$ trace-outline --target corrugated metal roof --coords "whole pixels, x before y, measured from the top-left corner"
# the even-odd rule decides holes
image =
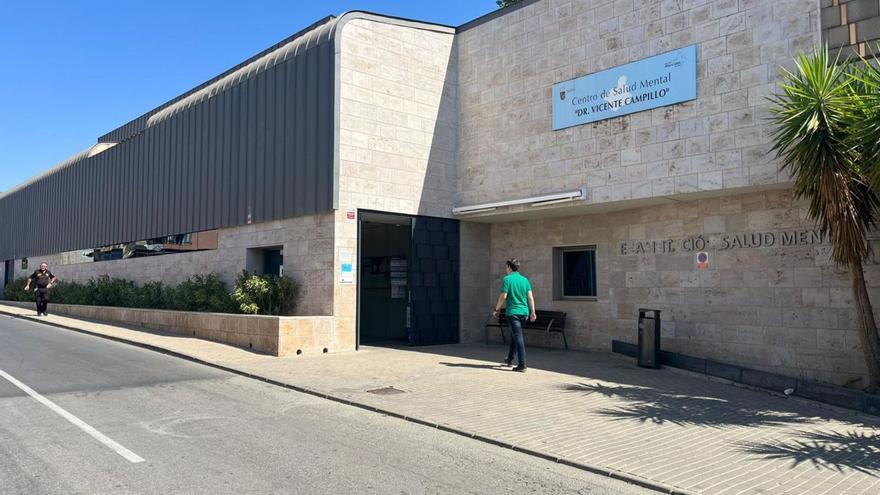
[[[334,18],[255,60],[231,72],[212,83],[208,84],[154,113],[147,119],[146,126],[149,127],[173,116],[180,112],[238,84],[276,65],[280,64],[320,43],[328,41],[336,22]]]
[[[5,192],[0,192],[0,199],[8,195],[10,195],[31,185],[50,175],[60,171],[82,161],[87,158],[94,156],[114,146],[117,143],[97,143],[89,148],[79,152],[56,164],[49,169],[38,175],[33,177]]]
[[[61,162],[53,168],[0,196],[0,260],[70,251],[170,235],[242,225],[329,211],[338,205],[338,131],[339,79],[338,34],[348,20],[363,19],[452,34],[455,28],[353,11],[337,18],[328,17],[186,93],[101,137],[98,144]]]
[[[5,231],[0,236],[0,260],[62,252],[183,233],[243,225],[333,210],[336,192],[334,111],[336,59],[332,33],[336,18],[328,18],[321,24],[268,50],[168,104],[116,130],[120,143],[100,143],[62,162],[45,173],[0,196],[0,223]]]
[[[159,112],[196,93],[244,67],[281,49],[324,26],[332,29],[339,18],[331,15],[316,22],[253,56],[218,75],[159,106],[123,125],[99,137],[97,142],[121,142],[134,136],[143,131],[150,117]]]

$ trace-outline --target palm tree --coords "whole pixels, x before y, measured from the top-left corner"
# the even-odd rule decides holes
[[[880,389],[880,341],[864,276],[863,263],[869,255],[867,231],[874,227],[880,201],[870,184],[861,160],[865,149],[857,143],[854,122],[858,119],[859,105],[864,104],[857,91],[866,87],[854,75],[860,72],[850,61],[830,60],[826,48],[796,58],[794,71],[783,69],[781,93],[772,97],[772,120],[775,125],[773,149],[782,160],[782,168],[793,175],[795,196],[809,201],[809,215],[832,243],[832,259],[839,265],[848,268],[851,275],[853,292],[861,322],[859,335],[869,376],[869,390]]]

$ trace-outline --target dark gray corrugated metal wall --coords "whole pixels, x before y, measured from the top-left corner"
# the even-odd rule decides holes
[[[228,75],[273,52],[278,53],[281,48],[298,39],[310,33],[324,33],[318,28],[333,29],[340,19],[338,19],[331,15],[324,18],[255,55],[196,87],[174,98],[141,116],[97,138],[99,143],[118,143],[137,135],[145,129],[150,118],[155,114],[219,80]]]
[[[334,208],[334,114],[335,60],[333,36],[334,18],[287,40],[188,93],[102,137],[100,141],[120,140],[119,144],[91,157],[83,157],[0,198],[0,260],[77,250],[180,233],[241,225],[329,211]]]

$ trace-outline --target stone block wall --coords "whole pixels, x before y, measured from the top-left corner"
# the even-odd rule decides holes
[[[816,0],[541,0],[461,32],[456,43],[460,97],[459,170],[460,204],[472,204],[587,188],[589,203],[602,203],[786,183],[788,179],[767,154],[771,134],[766,121],[766,96],[772,93],[780,65],[790,65],[792,54],[811,48],[819,41],[819,10]],[[698,70],[698,99],[689,102],[558,131],[551,130],[551,85],[693,44],[697,44]]]
[[[456,195],[457,83],[456,65],[453,56],[454,30],[437,27],[441,32],[362,19],[345,24],[341,36],[340,67],[340,206],[410,214],[450,217]]]
[[[860,55],[868,57],[880,55],[880,0],[820,0],[821,8],[821,21],[823,40],[833,49],[850,48]]]
[[[460,325],[462,342],[476,342],[484,339],[484,326],[491,313],[495,300],[487,302],[487,297],[491,300],[492,292],[486,283],[491,279],[490,264],[495,261],[490,257],[491,235],[491,226],[487,224],[468,222],[461,222],[460,227],[461,257],[460,308],[461,318]]]
[[[279,357],[303,355],[313,355],[349,351],[354,348],[353,339],[347,335],[341,335],[336,331],[334,318],[328,316],[306,317],[289,317],[187,312],[145,309],[56,304],[52,306],[52,313],[152,329],[186,337],[192,337],[226,344]],[[31,309],[32,304],[6,301],[7,305]]]
[[[357,307],[358,222],[347,215],[363,209],[403,214],[449,217],[456,197],[457,77],[453,48],[454,30],[440,27],[424,29],[361,19],[345,24],[341,35],[340,64],[340,177],[339,210],[336,214],[334,280],[337,329],[355,335]],[[339,268],[344,263],[354,263],[353,283],[341,283]]]
[[[494,302],[503,273],[503,260],[516,255],[523,263],[523,273],[531,278],[539,308],[566,311],[569,316],[568,340],[574,349],[609,350],[612,340],[637,341],[637,308],[644,307],[662,309],[664,349],[786,375],[840,384],[858,383],[865,373],[857,331],[859,325],[851,291],[849,274],[830,261],[830,244],[816,238],[804,204],[793,200],[789,191],[771,191],[650,207],[603,214],[493,224],[491,228],[490,275],[484,301],[476,307],[483,310]],[[597,246],[598,298],[594,301],[553,299],[553,247],[592,245]],[[865,266],[873,301],[880,301],[880,265],[872,263]],[[695,256],[700,247],[710,254],[709,269],[697,269]],[[534,343],[543,345],[543,336],[532,334]]]
[[[29,258],[28,270],[22,270],[20,260],[16,260],[16,277],[27,276],[44,261],[50,264],[51,271],[63,281],[83,281],[104,275],[133,280],[140,283],[158,281],[168,284],[178,284],[194,274],[217,273],[231,288],[238,274],[245,269],[247,248],[283,246],[285,273],[302,284],[301,297],[297,311],[298,315],[333,315],[333,274],[334,215],[329,213],[218,230],[218,249],[121,260],[83,263],[71,263],[67,253]]]

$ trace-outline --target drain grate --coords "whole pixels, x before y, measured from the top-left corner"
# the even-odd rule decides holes
[[[378,395],[394,395],[401,394],[405,393],[405,391],[397,389],[392,386],[381,388],[366,391],[370,393]]]

